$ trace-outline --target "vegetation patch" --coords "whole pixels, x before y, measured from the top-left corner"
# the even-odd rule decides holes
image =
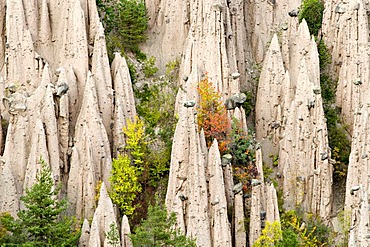
[[[153,206],[149,205],[147,219],[143,220],[139,226],[134,229],[135,233],[130,235],[131,241],[132,239],[133,246],[162,246],[185,247],[195,247],[196,245],[195,241],[188,238],[185,235],[181,234],[179,230],[175,230],[174,228],[176,221],[176,217],[175,213],[171,213],[168,217],[167,210],[161,205],[157,204]]]
[[[270,247],[278,245],[278,244],[282,238],[282,232],[280,222],[278,221],[271,222],[267,221],[265,227],[262,231],[262,233],[260,237],[253,243],[252,247]]]
[[[283,238],[278,246],[293,246],[291,247],[300,246],[316,247],[319,246],[327,246],[331,244],[332,231],[322,222],[320,218],[312,214],[308,213],[304,213],[300,210],[290,210],[281,215],[282,228],[283,232]],[[284,239],[284,235],[286,236]]]
[[[319,56],[320,60],[320,76],[321,96],[322,94],[324,112],[327,122],[328,135],[329,145],[332,151],[332,157],[335,161],[334,166],[334,173],[333,175],[335,180],[346,178],[349,161],[349,158],[351,149],[351,145],[346,127],[342,122],[340,118],[340,109],[335,104],[335,98],[337,83],[333,81],[330,77],[327,72],[327,67],[331,62],[331,57],[324,42],[321,40],[318,45]]]
[[[332,151],[332,157],[335,161],[334,168],[334,173],[333,175],[335,180],[346,178],[351,145],[346,127],[342,122],[340,118],[340,113],[341,109],[335,105],[335,98],[337,82],[332,80],[328,72],[328,67],[331,63],[331,56],[323,40],[318,35],[322,25],[322,19],[324,8],[324,4],[322,0],[304,0],[300,8],[299,19],[300,23],[304,19],[306,20],[310,33],[316,37],[318,45],[317,46],[319,54],[320,66],[320,81],[321,91],[325,116],[327,120],[327,124],[329,145]]]
[[[251,193],[251,183],[252,179],[257,177],[258,173],[255,164],[255,147],[254,134],[250,131],[245,131],[239,121],[234,118],[230,121],[227,115],[227,111],[221,99],[221,94],[217,92],[212,84],[206,76],[205,78],[198,83],[198,91],[200,98],[199,106],[197,109],[197,119],[199,130],[203,129],[208,147],[210,147],[214,139],[217,139],[219,146],[220,153],[225,156],[230,155],[230,161],[232,165],[234,180],[235,183],[242,183],[244,193]]]
[[[161,76],[156,76],[158,69],[154,66],[155,58],[153,57],[142,62],[142,66],[138,66],[138,72],[136,72],[136,67],[132,66],[136,79],[133,85],[136,102],[136,108],[139,116],[134,123],[129,123],[123,131],[127,145],[123,148],[122,156],[128,158],[131,166],[127,166],[128,161],[125,161],[126,167],[131,169],[135,168],[139,184],[141,189],[136,191],[135,196],[130,199],[131,210],[135,204],[135,207],[130,216],[130,222],[132,226],[139,224],[141,219],[146,217],[148,205],[153,202],[156,191],[160,191],[161,196],[165,196],[165,189],[170,165],[172,142],[177,119],[174,112],[176,96],[178,89],[177,83],[179,62],[175,61],[171,62],[166,65],[166,74]]]
[[[2,213],[0,217],[0,246],[76,246],[80,235],[80,230],[73,218],[66,217],[62,217],[62,213],[66,210],[68,205],[66,200],[57,200],[61,187],[60,185],[55,188],[50,169],[44,161],[40,159],[41,167],[41,171],[37,176],[37,182],[30,188],[26,189],[25,195],[20,198],[24,205],[25,209],[19,211],[17,220],[7,213]]]
[[[118,205],[122,213],[128,216],[132,215],[136,207],[133,203],[138,194],[142,189],[141,185],[139,182],[139,178],[141,174],[141,167],[137,167],[131,164],[130,158],[126,155],[119,155],[117,159],[113,159],[112,166],[112,174],[109,180],[112,188],[110,194],[113,203]]]
[[[244,193],[251,193],[252,186],[251,183],[252,179],[256,178],[258,174],[257,169],[255,165],[255,141],[253,135],[253,133],[244,131],[240,123],[237,119],[233,118],[232,123],[232,128],[229,137],[228,151],[232,156],[232,165],[235,183],[241,182],[243,185],[243,189]]]
[[[306,21],[311,35],[317,36],[322,25],[322,20],[324,8],[324,4],[323,1],[319,0],[304,0],[300,9],[299,16],[298,15],[300,23],[304,18]]]
[[[105,30],[108,54],[112,62],[114,52],[125,52],[129,51],[133,52],[141,59],[145,59],[145,54],[142,53],[139,48],[139,44],[147,40],[146,31],[148,27],[148,19],[146,11],[145,2],[142,0],[97,0],[98,11],[104,26]]]
[[[199,82],[197,87],[200,98],[199,102],[199,106],[197,109],[197,118],[199,129],[200,130],[203,128],[208,148],[212,145],[214,139],[218,140],[220,153],[225,155],[229,141],[228,134],[231,126],[230,121],[228,117],[226,108],[221,100],[221,96],[220,92],[217,92],[208,77],[206,77]]]
[[[120,236],[118,228],[116,224],[114,223],[112,223],[109,225],[110,229],[109,231],[105,233],[105,235],[108,241],[107,242],[113,247],[120,247]],[[123,245],[125,245],[124,243]]]
[[[148,151],[146,155],[151,164],[149,167],[150,175],[150,185],[154,187],[158,186],[159,181],[163,179],[168,173],[170,162],[173,137],[177,119],[175,115],[175,104],[178,88],[177,84],[178,74],[178,70],[179,64],[177,60],[166,64],[166,71],[165,75],[155,79],[150,83],[146,83],[140,88],[135,88],[134,92],[137,99],[137,110],[138,114],[143,120],[145,127],[145,133],[148,140]]]

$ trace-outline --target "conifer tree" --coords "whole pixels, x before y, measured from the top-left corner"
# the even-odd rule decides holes
[[[139,51],[139,44],[147,40],[147,36],[146,31],[148,27],[148,17],[146,12],[145,1],[141,0],[97,0],[97,5],[105,30],[107,41],[107,45],[109,56],[112,58],[114,50],[124,52],[131,51],[142,57],[144,60],[145,55]]]
[[[66,217],[61,218],[61,213],[65,211],[67,207],[67,200],[57,200],[61,186],[55,187],[53,179],[50,170],[43,160],[40,160],[42,168],[40,173],[37,176],[37,182],[30,188],[26,189],[26,194],[20,198],[26,208],[18,213],[18,220],[7,214],[3,214],[0,219],[2,224],[11,234],[6,235],[1,241],[2,246],[76,246],[80,232],[74,228],[74,220]]]
[[[135,234],[131,234],[130,237],[132,241],[134,247],[160,247],[164,246],[173,247],[196,247],[195,241],[188,238],[177,230],[174,230],[174,225],[176,221],[176,217],[173,212],[168,218],[166,209],[158,204],[153,206],[149,206],[147,219],[142,222],[135,230]]]

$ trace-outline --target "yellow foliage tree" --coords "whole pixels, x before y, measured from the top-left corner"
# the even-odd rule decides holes
[[[131,165],[131,161],[127,155],[119,155],[118,159],[113,159],[112,166],[112,174],[110,178],[111,186],[112,189],[110,195],[113,203],[117,204],[122,211],[126,215],[132,215],[135,210],[135,206],[131,204],[135,199],[138,193],[141,192],[141,186],[138,180],[141,172],[137,167]]]
[[[136,117],[134,122],[128,120],[127,125],[127,127],[123,128],[123,131],[126,137],[126,144],[125,151],[126,149],[129,153],[132,159],[133,163],[137,166],[142,166],[144,162],[143,157],[144,157],[146,145],[149,143],[145,141],[145,139],[144,122],[138,117]]]
[[[269,222],[268,220],[265,227],[262,231],[262,233],[260,237],[253,243],[253,247],[268,247],[275,246],[282,238],[282,234],[281,225],[279,221]]]
[[[145,140],[144,127],[144,123],[137,117],[132,123],[129,119],[127,125],[123,130],[126,138],[126,145],[123,149],[127,152],[112,161],[112,173],[110,179],[112,189],[110,195],[113,203],[117,204],[124,214],[129,216],[133,214],[135,210],[133,203],[137,196],[142,191],[142,187],[140,181],[142,177],[142,173],[145,168],[146,164],[144,160],[145,150],[147,143]]]

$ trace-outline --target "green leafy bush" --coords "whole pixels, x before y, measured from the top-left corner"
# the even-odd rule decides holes
[[[324,112],[327,122],[328,135],[329,145],[332,150],[332,157],[335,161],[334,168],[334,179],[341,179],[346,177],[349,160],[351,144],[347,133],[346,126],[342,122],[340,118],[340,109],[335,106],[335,95],[336,91],[337,83],[333,81],[327,73],[327,67],[331,62],[331,57],[325,44],[322,39],[318,45],[319,56],[320,60],[320,69],[321,71],[320,78],[321,96],[322,94]]]
[[[0,220],[0,245],[3,241],[4,237],[6,237],[8,235],[8,231],[2,221],[3,220]],[[0,215],[0,219],[3,219],[9,218],[10,214],[7,212],[1,212]]]
[[[156,65],[155,64],[156,58],[153,56],[143,61],[143,71],[146,78],[152,77],[154,75],[158,72],[158,68],[154,66]]]
[[[289,228],[282,231],[282,239],[275,245],[278,247],[300,247],[297,234],[294,231]]]
[[[246,164],[255,161],[255,141],[252,133],[246,133],[243,129],[240,122],[233,117],[231,127],[232,125],[230,136],[230,143],[228,147],[233,157],[233,164],[235,165],[242,164]]]
[[[306,21],[311,35],[317,36],[320,29],[322,25],[322,19],[324,8],[324,3],[320,0],[304,0],[301,7],[299,14],[299,22],[301,22],[304,18]]]
[[[243,192],[251,192],[251,180],[257,177],[258,173],[257,169],[255,165],[255,141],[252,132],[245,132],[240,123],[237,119],[233,118],[231,125],[231,130],[228,136],[229,141],[226,152],[229,152],[232,156],[232,165],[234,178],[236,183],[242,182],[243,186]]]
[[[67,208],[67,200],[57,200],[61,186],[54,187],[54,182],[49,168],[42,159],[41,162],[41,171],[37,176],[37,182],[30,188],[26,189],[25,195],[20,198],[26,208],[18,213],[18,219],[14,219],[10,214],[2,214],[0,218],[1,226],[11,233],[4,236],[0,241],[1,246],[76,246],[81,232],[76,228],[74,219],[66,217],[62,218],[61,215]]]
[[[289,231],[285,234],[294,238],[296,236],[300,246],[316,247],[317,246],[326,246],[330,243],[332,231],[322,222],[320,218],[310,213],[304,213],[299,210],[290,210],[282,214],[282,224],[283,236],[285,231]],[[288,240],[283,238],[283,242],[288,242]],[[296,243],[295,239],[293,242]],[[293,246],[298,246],[296,245],[290,245]]]
[[[166,208],[157,204],[153,206],[149,206],[147,219],[143,220],[141,224],[135,229],[135,233],[130,235],[132,242],[134,247],[141,247],[148,246],[159,247],[163,246],[182,247],[196,247],[195,241],[188,238],[177,230],[174,230],[174,226],[176,221],[176,217],[174,213],[173,213],[168,217]]]
[[[248,117],[252,114],[255,108],[255,97],[251,91],[245,91],[244,94],[246,95],[246,99],[242,106],[245,111],[245,116]]]
[[[178,89],[176,82],[178,78],[178,71],[179,65],[178,61],[174,61],[166,65],[166,72],[164,76],[157,78],[151,83],[146,84],[140,89],[136,88],[134,92],[137,99],[138,99],[137,108],[138,115],[142,118],[145,125],[145,133],[148,138],[149,143],[147,157],[149,161],[150,181],[149,180],[150,185],[156,187],[161,179],[168,173],[174,132],[177,120],[175,116],[175,106],[176,96]]]
[[[135,65],[129,60],[127,60],[127,65],[128,67],[131,80],[131,83],[134,84],[137,82],[138,75]]]

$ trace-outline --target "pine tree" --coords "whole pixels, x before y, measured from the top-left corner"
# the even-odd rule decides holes
[[[140,52],[139,45],[147,39],[146,31],[148,27],[148,17],[146,12],[145,1],[141,0],[97,0],[97,5],[105,30],[107,41],[107,47],[110,58],[113,58],[113,51],[119,51],[124,52],[131,51],[144,60],[146,55]]]
[[[26,190],[26,194],[20,198],[26,208],[18,213],[18,220],[8,214],[4,214],[0,219],[2,224],[10,233],[2,239],[2,246],[76,246],[80,232],[73,227],[75,223],[73,219],[65,217],[61,219],[61,213],[65,211],[67,207],[67,200],[57,200],[61,186],[54,187],[54,182],[52,178],[50,170],[43,160],[40,160],[42,168],[40,173],[37,177],[37,182],[30,188]]]
[[[167,212],[165,208],[157,204],[153,206],[149,206],[147,219],[142,222],[135,230],[135,234],[131,234],[130,237],[132,241],[134,247],[160,247],[164,246],[173,247],[196,247],[195,241],[188,238],[182,234],[178,231],[173,229],[173,227],[176,221],[176,217],[174,213],[167,217]]]

